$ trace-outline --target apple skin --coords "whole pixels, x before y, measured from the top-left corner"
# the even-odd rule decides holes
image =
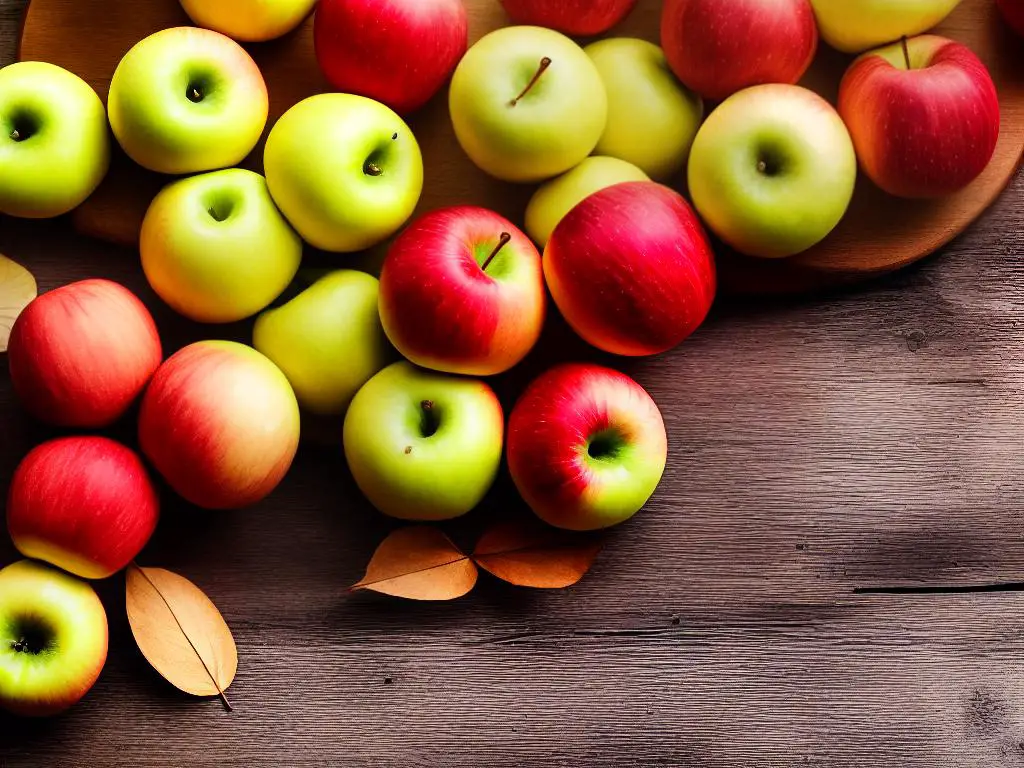
[[[338,270],[323,277],[283,306],[266,311],[257,319],[253,333],[254,347],[281,368],[291,384],[302,407],[316,415],[343,415],[357,391],[392,360],[394,352],[383,330],[378,310],[379,281],[371,275],[353,270]]]
[[[857,161],[848,131],[834,108],[817,94],[800,86],[773,84],[746,89],[724,101],[705,121],[692,147],[687,177],[692,201],[708,227],[735,249],[753,257],[784,258],[806,250],[825,238],[842,219],[851,202],[857,178]]]
[[[539,182],[571,170],[593,152],[607,125],[608,102],[604,84],[593,62],[575,42],[560,33],[537,27],[520,26],[500,29],[483,37],[470,49],[454,72],[449,95],[449,108],[457,140],[473,162],[485,172],[500,180],[522,183]],[[544,61],[552,63],[542,72]]]
[[[156,373],[143,398],[139,420],[139,438],[142,451],[156,469],[179,495],[196,506],[213,510],[242,508],[260,502],[276,488],[290,467],[298,447],[300,426],[299,405],[285,376],[270,360],[249,346],[227,341],[203,341],[187,346],[168,359]]]
[[[423,159],[414,134],[401,117],[385,105],[358,95],[331,93],[309,97],[286,112],[271,130],[264,151],[264,170],[273,201],[306,242],[324,251],[348,253],[368,249],[393,235],[413,214],[423,189]]]
[[[400,114],[407,114],[423,107],[446,83],[468,48],[468,16],[463,0],[320,0],[315,19],[314,36],[317,60],[328,81],[339,91],[358,94],[382,102]]]
[[[632,181],[650,181],[649,177],[640,169],[628,162],[611,157],[593,156],[586,159],[572,170],[543,184],[535,193],[528,204],[525,215],[526,229],[534,241],[541,247],[545,247],[556,227],[569,211],[592,194],[602,189],[620,183]]]
[[[140,552],[152,536],[159,519],[159,502],[157,493],[141,460],[134,451],[108,438],[84,436],[60,438],[44,443],[32,450],[18,466],[10,487],[7,509],[8,530],[16,547],[24,556],[45,561],[83,578],[104,579],[125,568]]]
[[[503,410],[493,390],[483,381],[426,371],[404,361],[387,367],[368,382],[353,399],[344,422],[344,446],[347,460],[357,485],[376,508],[386,515],[404,520],[437,521],[458,518],[476,508],[495,481],[501,461],[504,432]]]
[[[812,62],[818,46],[818,32],[813,11],[808,0],[666,0],[661,22],[661,43],[671,68],[683,83],[707,100],[720,101],[745,88],[766,83],[794,84],[800,80]]]
[[[670,69],[662,49],[648,41],[626,38],[600,40],[584,49],[597,68],[605,85],[609,105],[607,126],[595,150],[595,154],[622,159],[640,168],[652,179],[663,182],[673,177],[685,167],[691,145],[704,117],[703,100],[680,83]]]
[[[111,81],[107,108],[111,129],[123,149],[136,163],[154,172],[177,175],[207,171],[237,165],[253,150],[268,120],[269,101],[267,89],[259,68],[247,52],[232,39],[215,31],[191,27],[178,27],[158,31],[136,44],[119,63]]]
[[[941,37],[926,35],[906,41],[912,70],[908,71],[902,44],[896,44],[862,55],[849,67],[840,87],[839,110],[849,129],[863,172],[885,191],[896,196],[908,198],[937,198],[963,189],[985,171],[995,151],[1000,131],[1000,109],[997,91],[985,65],[966,46]]]
[[[514,23],[522,25],[530,25],[549,28],[573,36],[593,36],[602,34],[623,21],[636,5],[637,0],[501,0],[503,6]]]
[[[206,0],[181,0],[182,7],[196,25],[216,31],[238,41],[249,42],[263,42],[281,37],[295,29],[312,13],[317,0],[217,0],[213,2]]]
[[[552,297],[570,326],[588,343],[607,352],[628,357],[660,354],[680,344],[703,323],[714,301],[717,283],[713,252],[701,223],[681,195],[655,182],[627,182],[600,190],[575,207],[556,228],[544,252],[544,271]]]
[[[142,225],[140,248],[142,266],[151,287],[172,309],[193,320],[206,323],[231,323],[247,318],[264,309],[283,293],[297,273],[302,257],[303,242],[276,208],[263,177],[246,169],[229,169],[186,178],[167,185],[152,201]]]
[[[1012,29],[1019,35],[1024,37],[1024,1],[1020,0],[997,0],[997,4]]]
[[[381,272],[380,314],[385,332],[398,351],[415,364],[438,371],[476,376],[489,376],[504,372],[521,362],[538,342],[545,319],[547,301],[540,255],[530,239],[503,216],[483,208],[463,206],[430,212],[413,223],[392,245]],[[501,245],[502,235],[510,236],[507,244]],[[496,251],[486,270],[482,268]]]
[[[97,93],[82,79],[62,68],[44,62],[19,62],[0,69],[0,214],[28,218],[52,218],[69,212],[86,200],[104,179],[109,167],[110,147],[105,108]]]
[[[0,569],[0,708],[23,717],[44,717],[59,714],[80,701],[94,685],[105,664],[108,646],[108,628],[105,610],[96,593],[89,584],[45,564],[25,559]],[[33,652],[35,644],[43,642],[49,653]],[[32,644],[27,650],[22,644],[26,641]]]
[[[844,53],[860,53],[898,40],[903,37],[912,37],[925,32],[939,24],[960,4],[961,0],[842,0],[810,0],[815,12],[821,36],[830,46]]]
[[[552,526],[577,531],[605,529],[629,520],[647,503],[661,481],[667,461],[667,436],[661,413],[650,395],[636,382],[626,375],[599,365],[568,363],[547,371],[529,386],[513,409],[509,422],[507,457],[511,475],[522,497],[538,516]]]
[[[150,313],[137,297],[121,285],[103,279],[90,279],[69,284],[41,295],[30,303],[14,323],[8,347],[8,360],[13,386],[25,408],[39,420],[58,426],[77,428],[99,428],[109,426],[124,414],[141,393],[161,362],[162,347],[156,326]]]

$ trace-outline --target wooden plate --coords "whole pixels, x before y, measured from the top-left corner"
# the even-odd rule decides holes
[[[855,282],[906,266],[928,255],[963,231],[992,203],[1014,174],[1024,148],[1024,46],[1005,29],[993,0],[964,0],[958,10],[936,31],[968,44],[988,65],[999,90],[1003,114],[1002,132],[993,163],[975,183],[961,193],[939,201],[913,202],[891,199],[862,177],[851,210],[839,228],[822,245],[784,262],[755,260],[718,250],[723,290],[735,293],[797,292]],[[81,75],[105,98],[115,65],[135,42],[160,29],[190,23],[176,0],[32,0],[26,11],[18,58],[50,61]],[[420,211],[458,203],[489,206],[520,222],[532,188],[501,183],[487,177],[470,163],[454,139],[443,94],[410,121],[423,146],[427,179]],[[74,225],[85,234],[133,246],[148,202],[167,179],[141,170],[120,154],[107,180],[89,201],[73,214]],[[271,123],[298,100],[328,89],[315,61],[311,19],[302,28],[281,40],[248,47],[267,78],[271,99]],[[804,84],[834,101],[842,74],[851,59],[823,47]],[[658,40],[661,0],[641,0],[634,14],[612,34]],[[508,22],[497,0],[465,0],[470,10],[472,40]],[[261,171],[262,146],[256,149],[244,165]],[[351,265],[351,257],[336,257]]]

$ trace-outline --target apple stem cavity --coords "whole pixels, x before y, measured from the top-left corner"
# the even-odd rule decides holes
[[[901,44],[905,62],[908,71],[912,69],[911,61],[908,44],[908,40],[906,36],[901,37]]]
[[[552,60],[548,57],[544,57],[541,61],[538,70],[530,81],[520,94],[510,101],[509,106],[514,108],[532,89],[552,64]]]
[[[429,400],[423,400],[420,404],[422,414],[420,427],[422,436],[428,438],[436,434],[440,425],[438,415],[435,409],[433,401]]]
[[[500,237],[497,245],[481,266],[481,270],[486,272],[488,267],[504,247],[510,242],[512,238],[511,234],[507,232],[503,232]]]

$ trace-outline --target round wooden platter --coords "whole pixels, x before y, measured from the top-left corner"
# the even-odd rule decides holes
[[[968,44],[988,65],[999,90],[1002,109],[1001,137],[992,163],[976,182],[958,194],[938,201],[902,201],[887,196],[862,177],[847,218],[827,240],[812,250],[785,261],[766,261],[746,258],[718,249],[722,288],[729,293],[761,294],[802,292],[856,282],[909,265],[949,242],[983,213],[1010,181],[1024,152],[1024,45],[1008,33],[992,0],[966,0],[936,32]],[[105,98],[116,64],[135,42],[160,29],[190,23],[176,0],[32,0],[25,13],[18,58],[53,62],[82,76]],[[424,150],[427,177],[420,211],[456,204],[474,204],[494,208],[519,223],[533,187],[508,185],[489,178],[470,163],[454,138],[443,93],[409,121]],[[134,247],[146,206],[167,178],[143,171],[118,153],[109,177],[91,199],[73,214],[74,225],[82,233]],[[297,31],[278,41],[248,47],[266,77],[271,97],[270,126],[286,109],[305,97],[329,89],[315,62],[311,18]],[[804,83],[834,102],[841,76],[851,59],[823,46]],[[641,0],[630,18],[610,34],[657,40],[662,0]],[[508,23],[498,0],[466,0],[470,11],[472,40]],[[261,171],[262,145],[245,161],[246,167]],[[358,257],[337,256],[333,263],[358,264]],[[376,263],[378,252],[367,263]]]

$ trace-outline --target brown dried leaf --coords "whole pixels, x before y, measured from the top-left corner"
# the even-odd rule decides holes
[[[6,352],[11,331],[15,321],[28,304],[37,296],[37,284],[32,274],[22,266],[0,254],[0,352]]]
[[[236,645],[231,632],[218,609],[201,590],[185,578],[164,569],[138,567],[133,564],[126,571],[126,605],[129,622],[136,641],[145,658],[165,679],[184,692],[198,696],[220,695],[226,707],[231,708],[224,693],[234,680],[238,662]]]
[[[457,599],[470,592],[476,584],[478,571],[471,559],[454,545],[440,530],[427,526],[411,526],[394,531],[383,541],[374,554],[362,580],[353,586],[352,590],[369,590],[400,598],[425,601],[441,601]]]
[[[519,520],[496,524],[481,536],[472,557],[480,567],[502,580],[517,586],[547,589],[558,589],[575,585],[589,571],[601,548],[602,542],[594,535],[568,532],[546,526],[538,521]]]

